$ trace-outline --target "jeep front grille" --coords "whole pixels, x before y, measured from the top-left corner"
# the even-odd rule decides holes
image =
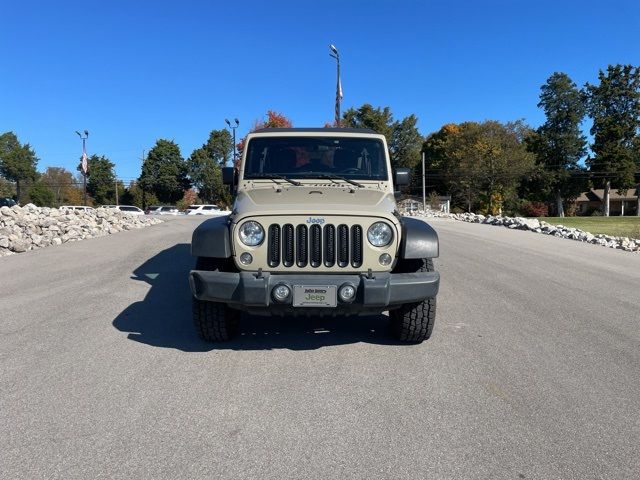
[[[309,265],[314,268],[320,267],[323,263],[327,267],[332,267],[337,263],[339,267],[344,268],[350,265],[356,269],[363,264],[363,230],[361,225],[348,226],[343,224],[336,226],[329,224],[322,226],[315,224],[309,227],[305,224],[296,225],[288,224],[283,225],[273,224],[268,227],[267,258],[269,267],[278,267],[281,263],[285,267],[292,267],[295,263],[297,267],[303,268]]]

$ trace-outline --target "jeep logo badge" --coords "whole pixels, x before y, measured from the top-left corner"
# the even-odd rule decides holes
[[[318,218],[310,217],[306,220],[306,223],[311,224],[317,224],[321,225],[325,223],[325,219],[321,217]]]

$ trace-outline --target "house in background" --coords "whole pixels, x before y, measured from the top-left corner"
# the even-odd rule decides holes
[[[621,195],[617,189],[610,189],[610,216],[620,216],[624,215],[631,216],[636,215],[638,200],[637,196],[638,192],[638,188],[627,189],[625,195]],[[577,208],[577,214],[583,216],[592,214],[594,210],[598,210],[602,211],[604,194],[604,189],[592,189],[587,192],[583,192],[575,201]]]

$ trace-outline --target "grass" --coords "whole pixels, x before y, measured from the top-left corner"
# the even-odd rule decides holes
[[[561,224],[567,227],[579,229],[594,234],[604,234],[616,236],[635,238],[640,238],[640,217],[635,216],[623,217],[595,217],[538,217],[538,220],[547,222],[553,225]]]

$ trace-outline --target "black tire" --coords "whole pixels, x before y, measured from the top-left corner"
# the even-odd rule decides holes
[[[240,312],[232,309],[223,303],[204,301],[193,298],[193,304],[192,308],[193,316],[193,320],[198,334],[201,339],[211,342],[220,342],[227,341],[234,337],[238,330],[239,322]]]
[[[402,305],[399,309],[392,310],[389,312],[391,327],[395,337],[401,341],[411,343],[419,343],[430,338],[434,327],[436,310],[436,298],[428,298],[421,302]],[[399,273],[424,272],[434,271],[433,259],[419,259],[417,260],[401,260],[394,270]]]
[[[205,341],[214,342],[228,341],[237,333],[239,326],[240,312],[231,308],[223,303],[198,300],[194,296],[192,306],[192,312],[194,324],[199,337]],[[228,264],[226,260],[204,257],[198,257],[196,264],[196,270],[221,271],[225,271]]]

